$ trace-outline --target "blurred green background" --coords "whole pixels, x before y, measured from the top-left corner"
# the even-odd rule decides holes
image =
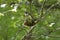
[[[39,10],[41,9],[41,6],[44,1],[45,0],[32,0],[32,5],[29,4],[30,0],[0,0],[0,40],[22,40],[23,36],[26,34],[29,29],[29,27],[27,27],[23,26],[23,25],[25,18],[24,16],[26,9],[29,13],[30,9],[31,11],[30,6],[32,6],[32,13],[30,13],[34,16],[32,17],[38,18],[40,14],[41,14]],[[48,13],[43,20],[36,24],[36,26],[33,30],[32,33],[32,37],[34,37],[30,40],[60,40],[60,4],[56,5],[55,5],[52,9],[47,12]],[[60,0],[46,0],[46,2],[44,6],[44,11],[42,12],[45,12],[51,5],[57,3],[55,2],[60,2]],[[47,34],[51,31],[53,30],[54,31],[49,34]],[[44,34],[44,35],[43,36],[43,34]],[[45,37],[45,35],[46,35],[46,36]]]

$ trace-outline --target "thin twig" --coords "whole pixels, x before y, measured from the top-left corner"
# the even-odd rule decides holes
[[[41,16],[43,17],[39,17],[36,21],[37,24],[39,21],[44,19],[47,14],[50,14],[46,12],[50,11],[51,8],[60,3],[60,2],[57,2],[57,3],[50,5],[52,6],[48,8],[44,14],[44,15]]]
[[[60,35],[49,35],[48,37],[56,38],[60,38]]]
[[[42,17],[43,13],[44,7],[46,0],[44,0],[43,4],[42,4],[40,12],[42,15],[39,17]]]
[[[51,5],[47,10],[45,13],[46,13],[52,8],[56,5],[60,3],[60,2],[56,2],[56,3]]]

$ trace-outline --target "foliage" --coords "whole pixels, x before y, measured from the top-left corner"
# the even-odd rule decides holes
[[[25,26],[23,24],[25,20],[25,16],[24,15],[25,14],[25,11],[29,12],[33,16],[33,18],[37,20],[37,19],[41,19],[39,18],[41,15],[43,15],[44,18],[41,20],[36,25],[34,25],[34,29],[32,30],[32,38],[30,40],[60,40],[60,31],[59,30],[60,30],[60,9],[59,8],[57,8],[55,6],[59,6],[60,7],[60,5],[59,4],[54,6],[53,4],[55,4],[56,2],[59,2],[60,3],[60,0],[46,0],[45,5],[43,5],[44,0],[33,0],[32,3],[30,4],[31,1],[30,0],[0,0],[0,40],[22,40],[24,36],[27,34],[30,29],[30,27],[29,26]],[[43,8],[43,12],[41,12],[41,6],[43,5],[45,7]],[[52,9],[49,9],[52,4],[54,7]],[[46,12],[47,9],[49,10]],[[45,12],[46,12],[46,15],[45,15]],[[47,6],[49,6],[47,7]],[[42,14],[43,13],[43,14]]]

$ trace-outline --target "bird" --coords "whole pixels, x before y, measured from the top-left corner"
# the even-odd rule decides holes
[[[30,26],[30,27],[35,25],[35,23],[36,25],[35,20],[33,20],[33,18],[27,13],[29,12],[26,12],[25,17],[24,25],[29,26]]]

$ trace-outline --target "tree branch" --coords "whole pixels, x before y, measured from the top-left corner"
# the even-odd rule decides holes
[[[58,4],[60,3],[58,1],[57,3],[52,5],[52,6],[48,8],[44,15],[43,14],[41,18],[40,16],[36,23],[44,19],[47,14],[48,11],[53,7]],[[28,29],[28,33],[21,39],[23,40],[27,40],[29,38],[25,39],[26,37],[28,37],[26,36],[30,34],[35,27],[36,26],[32,26],[30,29],[29,31]],[[43,12],[43,6],[45,2],[42,4],[41,12],[42,10]],[[48,35],[50,33],[49,31]]]
[[[31,36],[29,34],[32,33],[32,30],[35,28],[35,25],[33,26],[28,30],[28,33],[23,37],[22,40],[28,40],[28,38],[27,37]],[[45,0],[42,5],[41,11],[43,11],[43,5],[45,4]],[[30,9],[31,9],[31,3],[30,3]],[[31,13],[31,10],[30,10]],[[29,36],[28,35],[29,35]],[[27,38],[27,39],[26,38]]]
[[[44,15],[41,16],[43,17],[39,17],[36,21],[37,24],[40,20],[43,20],[46,15],[50,13],[46,13],[49,11],[50,11],[51,8],[60,3],[60,2],[57,2],[57,3],[50,5],[52,6],[48,8],[44,14]]]

